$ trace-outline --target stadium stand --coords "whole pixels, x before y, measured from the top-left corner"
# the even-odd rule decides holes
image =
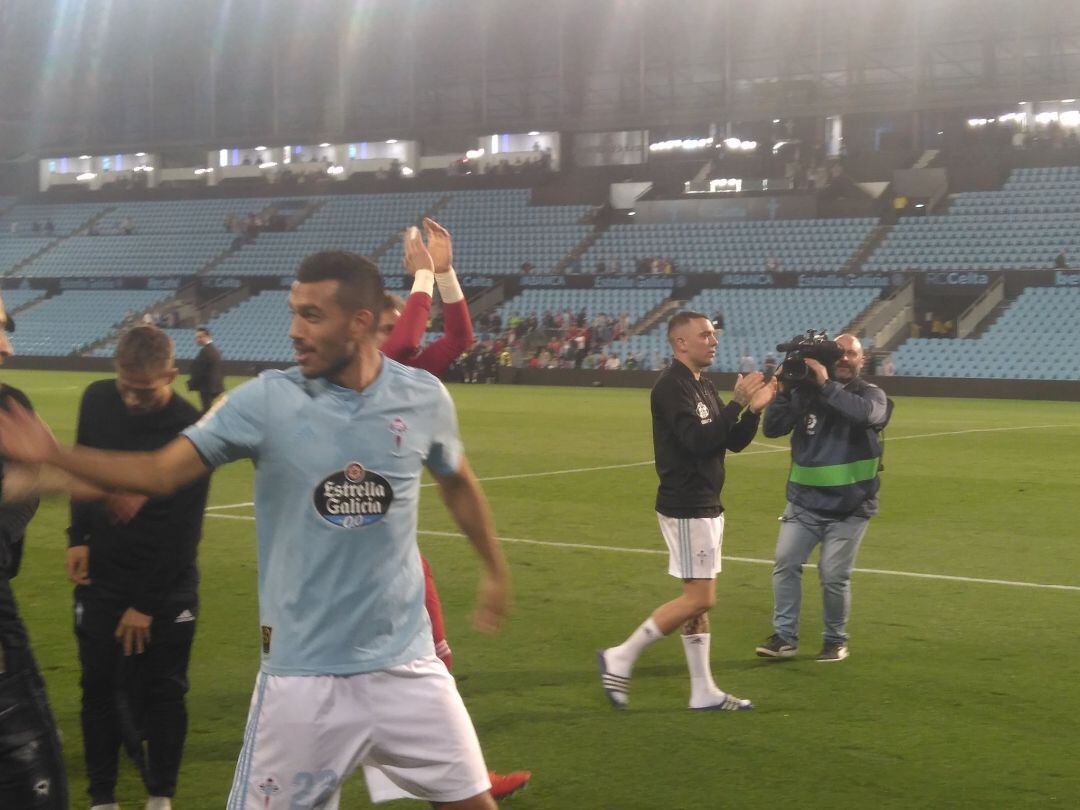
[[[702,291],[680,308],[698,311],[710,316],[722,311],[726,330],[719,338],[713,369],[717,371],[736,371],[743,351],[748,351],[759,367],[767,354],[771,353],[779,359],[775,346],[810,328],[827,330],[833,337],[850,323],[879,296],[874,289],[849,288],[831,289],[791,288],[787,289],[711,289]],[[666,337],[666,322],[662,322],[647,333],[616,342],[610,347],[624,363],[629,354],[646,359],[653,368],[670,355]]]
[[[142,235],[137,233],[129,236],[120,235],[78,236],[63,241],[21,269],[18,276],[33,277],[78,277],[174,275],[193,275],[228,248],[234,236],[224,233],[198,235],[187,233]]]
[[[310,198],[319,208],[294,231],[261,233],[254,243],[246,245],[220,263],[212,272],[221,275],[290,275],[302,259],[314,251],[328,249],[347,249],[370,255],[382,244],[400,234],[407,225],[415,222],[443,196],[437,193],[402,193]],[[397,264],[388,260],[383,269],[393,272],[401,266],[399,251]]]
[[[92,218],[108,211],[109,205],[97,203],[50,204],[29,204],[19,203],[0,217],[0,234],[12,235],[12,226],[15,226],[15,236],[34,235],[33,228],[34,222],[43,227],[50,220],[55,227],[55,237],[72,233]]]
[[[877,221],[870,218],[842,218],[844,219],[751,221],[735,223],[675,223],[615,224],[580,258],[583,272],[594,272],[598,263],[603,262],[608,270],[617,265],[622,273],[633,272],[636,260],[647,257],[660,257],[673,263],[676,272],[691,273],[714,272],[761,272],[769,258],[774,258],[780,270],[833,272],[841,270],[876,227]]]
[[[36,304],[17,318],[17,352],[24,355],[45,356],[62,356],[75,353],[111,334],[129,311],[143,312],[171,294],[164,291],[91,291],[69,291]]]
[[[1080,310],[1080,288],[1035,287],[1025,290],[980,337],[969,339],[938,339],[922,338],[908,340],[891,355],[898,375],[913,376],[1012,379],[1080,380],[1080,332],[1076,331],[1077,315]]]
[[[584,310],[589,321],[601,313],[618,319],[624,313],[629,315],[631,323],[635,323],[665,300],[669,293],[665,290],[633,289],[569,290],[565,289],[525,290],[519,295],[503,303],[498,310],[504,324],[511,315],[542,317],[546,313],[562,315],[568,311],[575,315]]]
[[[863,266],[866,271],[880,272],[907,270],[983,270],[1044,268],[1050,266],[1059,249],[1080,256],[1080,233],[1075,226],[1080,213],[1080,167],[1058,167],[1047,169],[1016,169],[1001,190],[971,192],[955,195],[947,213],[938,216],[901,218]]]
[[[16,267],[30,258],[50,244],[54,239],[38,235],[14,236],[0,234],[0,274],[10,274]]]
[[[455,264],[460,273],[517,274],[524,262],[529,262],[537,273],[549,273],[591,231],[591,226],[580,222],[591,207],[581,205],[531,206],[529,189],[498,189],[493,190],[456,192],[434,217],[450,231],[454,239]],[[387,256],[386,266],[400,266],[401,246],[396,246]]]

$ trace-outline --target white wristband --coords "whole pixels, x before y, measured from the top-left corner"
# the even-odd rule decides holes
[[[411,289],[411,293],[422,292],[428,295],[429,297],[433,297],[435,275],[432,270],[424,269],[415,271],[414,282]]]
[[[454,303],[464,299],[464,295],[456,274],[452,267],[447,272],[434,274],[436,282],[439,288],[441,298],[444,303]]]

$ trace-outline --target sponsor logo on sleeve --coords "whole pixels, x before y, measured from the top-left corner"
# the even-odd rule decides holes
[[[358,461],[352,461],[344,470],[333,473],[321,481],[315,488],[313,495],[315,509],[323,519],[338,527],[348,529],[366,526],[381,520],[389,509],[394,497],[392,487],[384,477],[363,467]]]
[[[262,648],[263,654],[269,655],[271,649],[271,645],[273,629],[271,626],[267,626],[261,626]]]

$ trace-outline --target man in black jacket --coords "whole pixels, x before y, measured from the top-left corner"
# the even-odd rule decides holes
[[[818,569],[823,594],[824,644],[816,660],[823,662],[839,662],[848,656],[846,625],[850,609],[850,581],[856,554],[871,517],[877,513],[881,449],[880,433],[889,419],[889,405],[884,391],[859,377],[865,359],[859,338],[844,334],[835,340],[843,352],[832,374],[814,358],[805,360],[814,377],[778,394],[765,413],[763,433],[770,438],[791,434],[792,463],[786,490],[788,504],[781,518],[773,577],[774,604],[773,633],[756,651],[758,656],[783,660],[796,656],[799,630],[802,567],[817,544],[821,545]]]
[[[140,766],[149,795],[148,810],[167,810],[175,792],[187,722],[185,702],[188,663],[198,614],[196,556],[209,484],[208,475],[170,496],[150,499],[134,494],[110,494],[102,503],[73,503],[67,564],[69,578],[75,583],[75,628],[82,667],[82,722],[90,795],[94,808],[114,808],[120,745],[124,744]],[[201,416],[195,407],[171,390],[176,374],[171,339],[155,326],[137,326],[125,333],[118,344],[115,362],[116,379],[93,382],[82,396],[76,442],[94,448],[129,451],[155,450],[170,442]]]
[[[675,358],[652,389],[651,402],[655,464],[660,481],[656,501],[659,524],[670,551],[669,574],[682,580],[682,595],[658,607],[621,645],[598,651],[602,688],[615,708],[625,708],[629,701],[629,681],[636,659],[649,646],[680,627],[691,680],[690,708],[697,710],[743,710],[753,708],[750,701],[737,698],[719,689],[713,681],[709,660],[710,637],[708,612],[715,602],[715,576],[720,570],[724,516],[720,496],[725,477],[724,460],[727,449],[737,453],[750,444],[758,428],[759,415],[776,393],[776,381],[766,384],[760,371],[737,377],[732,403],[724,404],[710,381],[701,374],[713,363],[717,344],[713,322],[703,314],[689,311],[676,314],[668,323],[668,340]]]
[[[203,413],[207,412],[213,402],[224,390],[224,381],[221,352],[214,344],[208,328],[200,326],[196,330],[195,340],[201,347],[190,368],[190,378],[187,384],[188,390],[199,392]]]
[[[65,474],[53,484],[47,483],[44,470],[0,461],[0,808],[17,808],[29,810],[68,810],[68,788],[56,725],[47,700],[44,681],[31,649],[29,636],[20,616],[11,583],[19,571],[27,525],[38,509],[37,495],[48,491],[69,491],[84,497],[97,497],[104,493],[97,491],[80,493]],[[0,364],[14,353],[6,334],[15,328],[0,299]],[[12,400],[30,409],[29,399],[17,389],[0,383],[0,407],[6,407]]]

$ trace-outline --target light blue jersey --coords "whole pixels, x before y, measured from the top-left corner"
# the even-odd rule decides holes
[[[263,671],[277,675],[352,674],[388,668],[434,653],[429,621],[424,606],[424,584],[416,538],[422,465],[444,475],[458,471],[463,454],[453,404],[445,387],[432,375],[383,358],[380,374],[362,393],[339,387],[322,379],[308,380],[296,369],[266,372],[229,393],[199,423],[184,432],[212,468],[240,458],[252,458],[255,466],[255,500]]]

